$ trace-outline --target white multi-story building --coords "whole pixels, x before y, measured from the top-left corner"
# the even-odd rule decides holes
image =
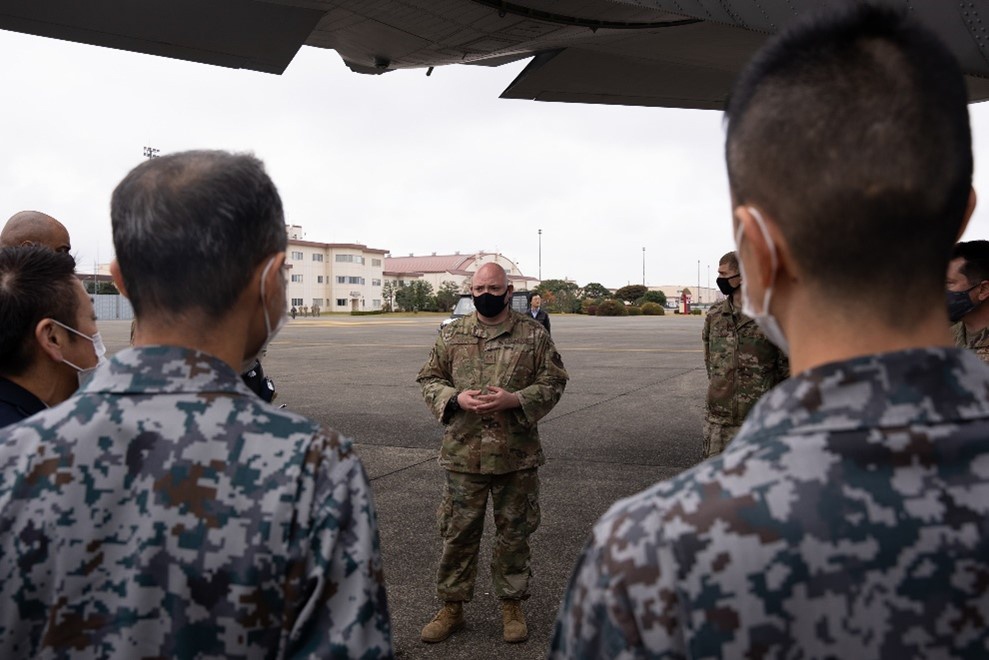
[[[287,226],[289,236],[287,262],[289,269],[288,296],[290,305],[298,308],[318,306],[322,312],[376,311],[382,308],[383,263],[387,250],[371,248],[361,244],[343,243],[324,243],[305,240],[300,226]]]

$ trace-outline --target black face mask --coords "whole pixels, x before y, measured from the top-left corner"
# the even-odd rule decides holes
[[[480,315],[489,318],[497,317],[505,308],[508,304],[507,295],[496,296],[495,294],[485,293],[479,296],[474,294],[473,298],[474,305]]]
[[[964,291],[946,291],[946,301],[950,322],[955,323],[959,321],[966,315],[976,308],[977,304],[972,301],[968,293],[979,285],[976,285]]]
[[[716,283],[720,291],[726,296],[731,296],[739,287],[735,287],[731,286],[729,280],[738,276],[734,276],[731,278],[719,277],[716,279]]]

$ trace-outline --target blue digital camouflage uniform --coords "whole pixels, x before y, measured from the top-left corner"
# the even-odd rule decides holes
[[[215,658],[346,657],[381,658],[392,656],[390,628],[373,503],[367,477],[348,440],[300,416],[270,407],[249,391],[230,367],[212,356],[180,348],[150,347],[124,350],[101,367],[70,400],[0,432],[0,657],[211,657]]]
[[[545,462],[536,423],[555,406],[566,386],[568,374],[548,332],[530,316],[512,312],[504,323],[494,326],[483,325],[473,313],[444,327],[417,378],[428,406],[445,427],[439,464],[448,470],[444,497],[438,511],[438,525],[445,544],[437,578],[437,596],[444,601],[471,601],[488,494],[492,497],[497,537],[492,559],[492,574],[495,594],[502,599],[527,599],[530,573],[528,536],[540,525],[537,467]],[[518,395],[522,407],[482,416],[461,409],[448,418],[447,402],[458,392],[488,386],[501,387]]]
[[[900,658],[989,657],[989,368],[967,351],[939,348],[895,352],[821,366],[789,379],[760,400],[727,452],[617,504],[599,520],[575,570],[559,614],[550,654],[551,658]]]

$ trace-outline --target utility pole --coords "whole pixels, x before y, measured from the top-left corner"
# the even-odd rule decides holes
[[[700,281],[701,281],[700,274],[700,261],[698,258],[697,263],[697,301],[698,303],[702,302],[701,294]]]
[[[143,147],[143,156],[150,159],[158,158],[160,154],[160,150],[156,148],[147,146]]]
[[[542,229],[538,229],[538,277],[541,283],[542,280],[541,273],[541,243]]]
[[[642,282],[643,286],[646,286],[645,263],[645,256],[646,248],[642,246]]]

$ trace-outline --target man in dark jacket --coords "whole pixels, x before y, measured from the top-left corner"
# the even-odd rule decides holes
[[[551,332],[549,316],[541,307],[541,297],[537,294],[530,299],[530,314],[533,319],[541,323],[549,334]]]

